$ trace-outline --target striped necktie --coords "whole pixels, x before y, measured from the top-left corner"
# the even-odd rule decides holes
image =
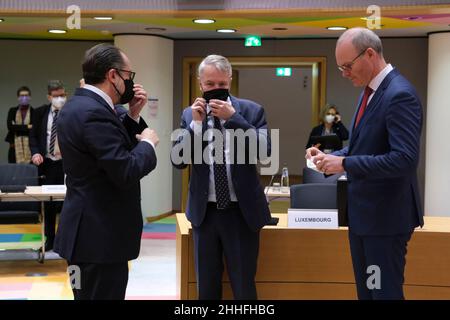
[[[49,148],[49,154],[54,155],[56,138],[57,133],[56,130],[56,125],[58,117],[58,111],[60,111],[56,109],[53,113],[53,121],[51,131],[50,143]]]

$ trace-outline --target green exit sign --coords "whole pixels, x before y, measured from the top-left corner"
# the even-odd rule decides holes
[[[257,46],[261,46],[262,42],[261,41],[261,37],[257,36],[247,36],[245,39],[245,46],[248,47]]]
[[[283,76],[288,77],[292,75],[292,68],[280,67],[281,68],[276,68],[276,75],[279,76]]]

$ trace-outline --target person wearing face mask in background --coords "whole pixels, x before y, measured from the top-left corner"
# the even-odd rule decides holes
[[[142,86],[133,82],[135,74],[132,68],[131,62],[123,51],[113,45],[103,43],[95,46],[86,51],[82,65],[83,76],[85,83],[82,88],[77,88],[74,94],[66,103],[59,116],[57,127],[59,143],[63,157],[63,164],[66,180],[67,191],[55,241],[55,251],[67,261],[68,265],[77,270],[81,285],[72,287],[75,300],[95,300],[99,299],[124,300],[128,279],[128,261],[137,258],[139,254],[143,222],[141,207],[140,180],[156,168],[156,149],[159,139],[155,131],[147,128],[135,135],[136,129],[143,121],[139,114],[148,102],[147,93]],[[122,121],[117,115],[114,106],[118,104],[128,104],[128,112]]]
[[[30,163],[31,159],[31,154],[29,144],[29,134],[32,127],[32,117],[34,110],[30,104],[31,96],[31,92],[29,88],[24,85],[17,90],[18,106],[9,109],[7,120],[8,133],[4,140],[9,143],[8,160],[9,163]]]
[[[61,81],[57,80],[50,80],[47,87],[48,91],[47,99],[50,102],[36,109],[33,114],[33,121],[34,125],[30,133],[30,145],[32,156],[32,163],[38,166],[38,172],[41,177],[40,182],[41,185],[58,184],[64,184],[64,177],[61,153],[59,148],[58,139],[56,131],[56,125],[59,113],[66,101],[66,94],[65,89]],[[56,217],[57,213],[61,211],[62,206],[62,202],[45,202],[44,206],[45,214],[45,234],[46,238],[45,247],[46,251],[52,250],[55,237],[55,231]]]
[[[312,139],[313,135],[314,136],[337,135],[341,143],[339,149],[343,148],[342,147],[342,142],[348,140],[349,136],[349,132],[342,122],[341,117],[335,105],[328,104],[321,110],[321,124],[313,128],[310,134],[306,149],[314,146],[315,147],[320,148],[320,145],[314,145]]]

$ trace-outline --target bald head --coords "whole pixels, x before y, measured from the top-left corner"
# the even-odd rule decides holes
[[[335,52],[336,56],[336,62],[344,77],[352,81],[353,85],[358,86],[367,86],[371,81],[386,65],[383,55],[382,44],[380,38],[371,30],[363,28],[352,28],[343,33],[338,39]]]
[[[376,52],[382,57],[383,53],[382,44],[380,39],[377,34],[370,30],[366,28],[362,28],[358,27],[359,28],[352,28],[344,32],[339,38],[337,42],[337,46],[344,43],[349,42],[353,45],[356,51],[360,52],[366,49],[371,48]]]

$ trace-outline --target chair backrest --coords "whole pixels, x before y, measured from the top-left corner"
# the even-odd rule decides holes
[[[337,183],[309,183],[307,184],[299,184],[291,186],[290,191],[291,208],[306,209],[337,209]]]
[[[303,182],[304,184],[315,183],[336,183],[338,179],[343,174],[335,174],[325,178],[324,174],[318,172],[314,170],[307,167],[306,167],[304,168],[303,169]]]
[[[39,184],[38,175],[38,170],[36,166],[31,164],[0,164],[0,185],[20,185],[35,186]],[[0,202],[0,211],[35,211],[40,212],[40,202],[6,202]]]

